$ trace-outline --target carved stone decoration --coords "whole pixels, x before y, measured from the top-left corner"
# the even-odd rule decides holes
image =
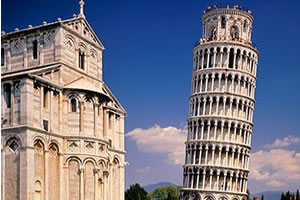
[[[14,53],[18,53],[22,50],[24,45],[24,41],[20,39],[17,40],[12,43],[12,51],[13,55]]]
[[[215,199],[211,196],[209,195],[205,197],[204,200],[213,200]]]
[[[14,85],[15,89],[15,94],[18,95],[19,95],[20,89],[20,82],[16,82]]]
[[[15,152],[19,147],[19,145],[16,138],[12,138],[8,140],[6,145],[7,145],[12,152]]]
[[[105,170],[104,172],[103,170],[103,175],[104,177],[108,177],[109,175],[109,171]]]
[[[68,140],[68,150],[71,152],[79,152],[80,148],[80,141],[78,140]]]
[[[185,193],[181,194],[181,198],[179,199],[186,200],[199,200],[201,199],[198,193],[194,191],[189,191],[191,192],[183,192]]]
[[[101,154],[105,152],[106,151],[106,147],[105,144],[103,144],[99,143],[99,153]]]
[[[85,146],[84,144],[85,148],[85,152],[90,153],[94,153],[95,152],[94,148],[95,144],[95,142],[87,141],[84,142]]]
[[[58,151],[55,145],[51,145],[49,148],[49,155],[56,158],[57,156],[58,158]]]
[[[49,32],[45,34],[44,37],[44,43],[45,45],[49,45],[53,43],[54,39],[54,34],[51,32]]]
[[[37,141],[34,146],[34,149],[36,153],[41,154],[42,154],[44,149],[42,143],[39,141]]]

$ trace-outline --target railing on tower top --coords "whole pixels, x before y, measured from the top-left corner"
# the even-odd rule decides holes
[[[230,4],[218,6],[218,4],[216,4],[212,6],[211,5],[206,8],[203,12],[206,13],[213,10],[220,9],[232,9],[241,10],[249,13],[252,14],[252,11],[249,9],[248,9],[245,7],[235,4]]]

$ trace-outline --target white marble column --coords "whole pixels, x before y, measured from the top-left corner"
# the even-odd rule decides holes
[[[213,65],[213,68],[217,67],[216,66],[216,55],[217,51],[214,49],[213,54],[214,52],[213,58],[213,63],[214,61]]]
[[[207,134],[207,140],[210,140],[210,134],[211,124],[209,120],[207,126],[208,126],[207,129],[208,127]]]
[[[84,168],[82,168],[84,167],[80,168],[80,200],[84,200]]]
[[[208,90],[208,82],[209,76],[207,75],[205,75],[205,83],[206,81],[205,86],[205,92],[209,91]]]
[[[47,150],[45,150],[45,158],[44,162],[45,172],[45,200],[49,200],[49,190],[48,192],[49,184],[49,151]]]
[[[203,115],[205,115],[206,111],[206,99],[204,99],[203,102],[204,102],[203,105]]]
[[[207,145],[205,148],[205,163],[203,164],[207,165],[208,163],[208,151],[209,147]]]
[[[229,149],[230,148],[226,147],[226,153],[225,162],[225,166],[228,166],[228,155]]]
[[[219,115],[219,97],[217,97],[216,100],[216,115]]]
[[[203,171],[203,175],[202,186],[203,191],[205,189],[205,185],[206,173],[207,172]]]
[[[221,51],[220,54],[220,68],[224,67],[223,66],[223,51]]]
[[[204,132],[204,122],[201,122],[201,140],[203,140]]]
[[[215,165],[215,159],[214,161],[215,157],[215,145],[213,145],[212,150],[212,165]]]

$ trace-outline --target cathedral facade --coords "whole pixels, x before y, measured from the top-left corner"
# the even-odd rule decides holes
[[[188,123],[188,135],[186,143],[186,152],[183,177],[183,188],[181,192],[181,198],[185,200],[247,200],[247,188],[249,168],[249,159],[253,126],[254,99],[258,58],[258,52],[251,39],[253,19],[251,11],[243,10],[240,6],[236,5],[232,7],[219,8],[216,6],[207,8],[202,17],[203,31],[203,38],[198,41],[195,46],[193,52],[194,63],[192,77],[192,89],[190,97],[190,109]]]
[[[84,2],[80,0],[80,14],[65,20],[58,18],[56,22],[49,23],[45,22],[41,25],[34,27],[30,25],[25,29],[21,30],[17,29],[9,33],[2,32],[1,57],[1,112],[2,184],[2,199],[9,200],[124,200],[124,168],[127,164],[125,160],[124,139],[124,120],[126,112],[104,81],[102,75],[102,54],[104,47],[84,16],[83,8]]]

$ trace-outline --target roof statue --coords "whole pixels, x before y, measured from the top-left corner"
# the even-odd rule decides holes
[[[79,1],[80,8],[80,12],[79,16],[85,18],[84,11],[84,1],[82,0]]]

